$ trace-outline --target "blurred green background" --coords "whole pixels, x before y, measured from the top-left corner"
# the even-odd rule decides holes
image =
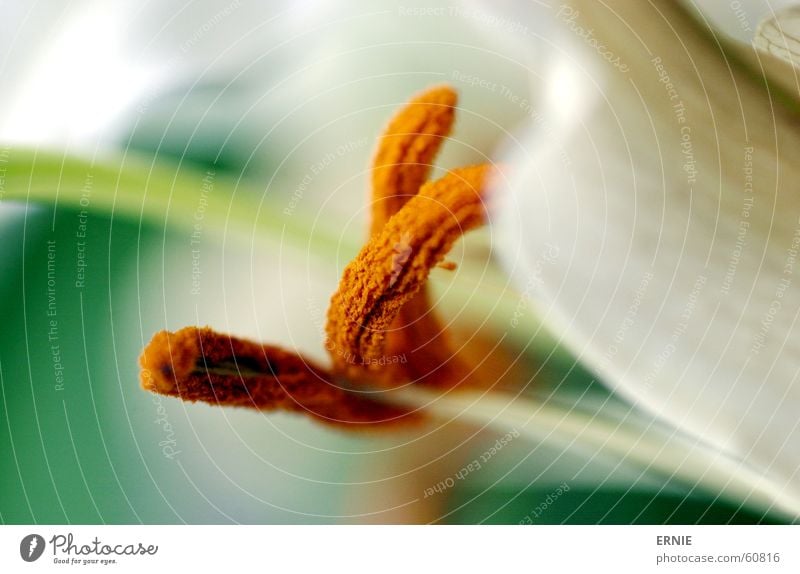
[[[9,209],[2,226],[3,263],[1,359],[3,418],[0,437],[3,484],[0,512],[4,523],[295,523],[433,520],[444,523],[728,523],[777,522],[781,519],[725,501],[686,485],[647,474],[614,460],[596,460],[552,446],[516,439],[480,470],[427,500],[423,491],[448,478],[494,443],[496,434],[453,425],[426,439],[406,436],[362,437],[327,430],[301,418],[216,409],[148,395],[138,387],[137,358],[144,341],[168,318],[190,317],[197,310],[186,304],[191,265],[186,234],[119,218],[91,217],[87,220],[85,286],[77,287],[77,248],[80,211],[42,206]],[[589,374],[567,361],[551,362],[548,380],[560,381],[561,394],[605,393]],[[225,261],[220,248],[204,250],[204,271]],[[65,382],[59,388],[52,347],[57,344]],[[423,509],[391,510],[394,502],[404,504],[421,497]],[[49,316],[50,303],[48,285],[54,286],[55,316]],[[553,499],[553,494],[566,482],[570,489]],[[48,268],[48,252],[55,252],[54,268]],[[438,470],[418,468],[425,463]],[[433,460],[450,450],[444,460]]]
[[[198,2],[185,14],[169,3],[147,11],[130,1],[112,9],[89,1],[24,13],[5,4],[5,26],[18,25],[13,41],[5,34],[4,86],[16,86],[0,116],[0,136],[9,143],[0,159],[0,477],[1,523],[324,523],[379,522],[498,523],[779,523],[783,517],[600,453],[552,442],[516,438],[479,470],[431,497],[426,490],[453,476],[496,442],[499,433],[450,420],[419,431],[364,436],[329,430],[301,417],[219,409],[150,396],[139,388],[137,356],[155,331],[196,324],[288,346],[324,361],[321,324],[340,273],[364,237],[366,170],[376,137],[392,112],[417,89],[443,81],[455,82],[464,103],[456,134],[438,162],[443,167],[483,161],[527,112],[503,96],[456,79],[472,75],[500,78],[515,93],[526,94],[531,55],[475,33],[471,19],[410,19],[400,26],[395,6],[383,2],[367,10],[350,2],[327,8],[315,3],[277,4]],[[647,422],[647,417],[608,392],[587,371],[559,349],[526,306],[521,327],[507,332],[509,348],[529,369],[516,383],[528,395]],[[507,326],[520,298],[495,266],[485,267],[490,238],[485,233],[456,247],[453,257],[466,268],[453,275],[433,273],[439,311],[471,328],[486,322]],[[311,181],[292,210],[292,194],[328,153],[336,159]],[[203,180],[211,173],[214,187],[206,199]]]

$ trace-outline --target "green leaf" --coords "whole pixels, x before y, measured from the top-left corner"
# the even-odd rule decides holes
[[[644,490],[600,489],[573,487],[559,495],[559,485],[537,485],[521,491],[495,488],[483,492],[468,488],[455,488],[447,504],[454,509],[443,522],[458,524],[577,524],[581,525],[606,524],[685,524],[775,524],[788,523],[779,517],[723,500],[717,500],[705,493],[664,493]]]

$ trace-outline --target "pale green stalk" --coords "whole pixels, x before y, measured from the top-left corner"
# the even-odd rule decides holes
[[[420,407],[438,418],[457,418],[504,432],[516,429],[535,442],[546,441],[621,458],[647,469],[716,491],[729,498],[768,508],[775,507],[794,516],[800,514],[800,501],[777,495],[767,482],[745,467],[703,445],[690,442],[661,428],[646,428],[634,419],[618,421],[607,415],[592,413],[534,398],[520,396],[512,400],[503,394],[451,393],[439,397],[414,389],[401,392],[397,400]],[[206,173],[154,164],[131,158],[93,163],[83,159],[13,149],[6,158],[2,200],[88,210],[97,215],[122,218],[189,232]],[[215,173],[204,216],[204,229],[220,238],[232,238],[250,244],[255,236],[272,242],[283,241],[325,259],[342,244],[339,234],[316,226],[310,234],[311,225],[300,212],[283,218],[281,199],[264,199],[250,184]],[[474,319],[488,322],[487,329],[506,334],[506,338],[522,345],[532,343],[538,353],[561,353],[556,343],[541,332],[541,325],[527,306],[519,306],[523,296],[507,288],[502,275],[482,267],[465,265],[452,285],[440,278],[439,289],[446,291],[445,305],[469,314]],[[92,191],[88,205],[81,202],[89,175]],[[358,244],[351,237],[343,251],[355,254]],[[519,323],[510,329],[510,318],[516,314]]]
[[[0,164],[5,169],[4,192],[0,200],[50,205],[77,210],[85,208],[94,214],[169,227],[178,231],[191,232],[207,173],[174,165],[150,162],[138,157],[115,158],[92,162],[86,159],[24,149],[10,149],[5,163]],[[359,239],[326,226],[324,221],[312,221],[300,208],[285,216],[288,199],[283,189],[270,190],[265,194],[248,181],[217,173],[211,177],[213,188],[204,197],[208,203],[203,212],[203,230],[219,239],[239,241],[245,246],[261,241],[307,252],[324,264],[340,259],[347,260],[355,256],[359,248]],[[521,294],[510,286],[506,277],[492,265],[471,264],[468,258],[458,271],[456,280],[448,273],[435,273],[431,282],[436,294],[442,296],[443,311],[454,310],[476,327],[483,325],[519,348],[532,347],[540,354],[566,357],[541,325]],[[85,205],[85,189],[90,176],[92,190]]]
[[[644,422],[633,416],[623,421],[610,419],[601,412],[586,412],[551,401],[528,397],[514,397],[501,393],[461,391],[442,395],[408,387],[392,395],[396,402],[420,409],[441,420],[461,420],[502,433],[516,430],[533,442],[555,444],[567,449],[577,448],[589,456],[601,454],[636,465],[644,471],[679,480],[691,487],[697,487],[739,504],[769,509],[793,518],[800,516],[800,500],[789,491],[777,488],[775,484],[744,463],[728,456],[719,450],[668,427]]]

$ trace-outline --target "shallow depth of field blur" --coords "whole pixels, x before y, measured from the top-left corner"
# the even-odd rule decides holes
[[[324,363],[323,328],[328,299],[366,235],[368,166],[378,134],[394,111],[420,89],[446,81],[460,92],[456,130],[438,158],[436,170],[491,160],[535,121],[539,98],[553,98],[544,82],[546,64],[516,36],[550,39],[553,20],[530,24],[495,17],[485,2],[253,2],[246,0],[145,2],[56,1],[0,4],[0,315],[0,523],[668,523],[785,522],[786,516],[634,464],[543,436],[537,441],[454,419],[420,430],[368,435],[328,429],[304,417],[189,404],[144,393],[138,382],[138,354],[155,331],[195,324],[296,349]],[[496,231],[490,227],[458,243],[452,254],[460,269],[432,272],[437,313],[462,333],[500,324],[512,325],[505,345],[522,377],[517,393],[621,411],[661,424],[613,393],[593,371],[563,348],[510,281],[494,255]],[[230,210],[208,211],[213,194],[228,194]],[[14,161],[38,175],[30,181],[5,171]],[[58,186],[72,189],[77,202],[59,203]],[[140,188],[142,201],[164,207],[148,211],[130,199]],[[565,107],[581,94],[561,92]]]

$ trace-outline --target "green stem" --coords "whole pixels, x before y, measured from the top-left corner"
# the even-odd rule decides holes
[[[645,472],[655,472],[667,478],[680,480],[689,487],[698,487],[734,502],[777,512],[793,520],[800,516],[800,498],[778,487],[755,470],[698,440],[685,436],[673,428],[640,421],[636,419],[618,420],[601,412],[583,412],[573,407],[566,408],[551,401],[525,397],[514,398],[501,393],[465,391],[451,392],[444,395],[430,393],[418,388],[404,388],[392,394],[392,402],[419,409],[441,420],[461,420],[500,432],[516,431],[536,443],[545,442],[567,449],[578,449],[590,456],[602,453],[613,459],[635,464]]]
[[[318,221],[312,223],[301,209],[290,210],[290,200],[276,189],[258,190],[247,180],[235,179],[220,173],[206,172],[129,155],[97,161],[55,153],[11,148],[0,157],[0,174],[4,175],[1,200],[35,204],[44,204],[76,210],[85,209],[93,214],[113,218],[118,217],[190,233],[201,217],[203,232],[250,246],[254,238],[308,252],[325,264],[354,257],[359,248],[358,238],[346,236]],[[472,264],[468,260],[456,274],[436,272],[430,282],[435,291],[442,296],[443,310],[453,309],[477,327],[481,324],[521,348],[526,347],[539,355],[568,360],[566,353],[562,351],[518,293],[509,286],[506,276],[492,265]],[[515,316],[515,328],[509,328]]]
[[[308,222],[300,216],[283,214],[289,202],[272,190],[260,191],[244,180],[238,180],[211,170],[204,172],[161,162],[157,163],[132,155],[95,161],[77,157],[24,149],[9,149],[0,167],[4,169],[4,194],[0,199],[28,203],[40,203],[78,210],[85,209],[93,214],[126,219],[190,232],[198,221],[202,221],[203,230],[220,238],[231,237],[248,242],[254,237],[282,238],[296,246],[307,245],[312,251],[323,250],[330,256],[335,246],[341,251],[356,253],[356,245],[319,229],[310,237]]]

